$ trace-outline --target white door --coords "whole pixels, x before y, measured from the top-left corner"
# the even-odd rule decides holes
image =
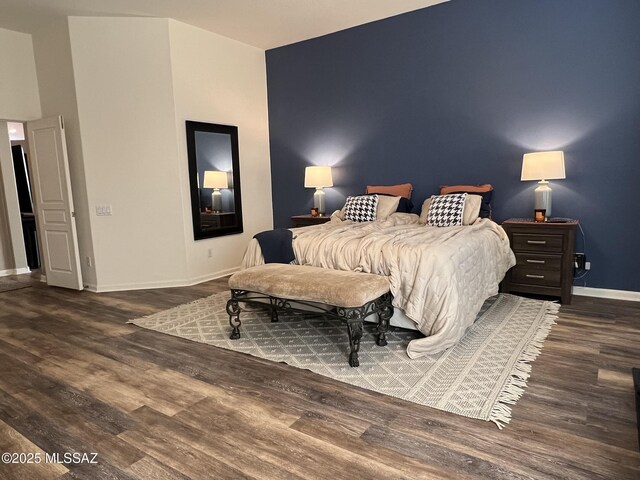
[[[47,285],[56,286],[79,290],[83,290],[72,193],[71,188],[65,136],[62,117],[58,116],[29,122],[27,124],[31,157],[30,162],[36,219]]]

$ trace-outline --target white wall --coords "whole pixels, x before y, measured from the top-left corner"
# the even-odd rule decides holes
[[[191,284],[224,274],[238,267],[247,244],[254,233],[272,227],[265,60],[263,51],[173,20],[143,18],[70,17],[68,22],[88,201],[94,250],[96,281],[92,288],[101,291]],[[193,239],[184,123],[186,119],[238,125],[245,234],[197,241]],[[111,205],[114,213],[109,217],[96,217],[96,205]],[[212,258],[206,258],[209,248],[214,253]]]
[[[40,103],[33,48],[31,35],[0,28],[0,119],[25,121],[40,118],[41,114]]]
[[[191,281],[209,279],[238,267],[248,243],[255,233],[273,228],[271,192],[265,56],[262,50],[174,20],[169,20],[171,63],[179,154],[180,185],[182,198],[182,216],[186,219],[184,233],[188,262],[188,275]],[[185,120],[191,120],[234,125],[238,126],[244,234],[194,241],[193,234],[188,176],[185,129]],[[208,249],[213,251],[213,256],[208,258]]]
[[[96,281],[96,271],[85,262],[86,257],[93,257],[92,228],[85,179],[85,174],[77,103],[67,19],[52,19],[32,33],[42,113],[42,117],[63,115],[65,131],[76,220],[78,240],[82,269],[83,284],[93,285]]]
[[[0,29],[0,82],[0,118],[26,120],[56,115],[64,116],[84,283],[98,291],[190,284],[227,273],[238,267],[249,239],[257,232],[272,227],[265,60],[263,50],[169,19],[73,17],[46,22],[30,35]],[[193,241],[184,122],[188,119],[238,125],[243,202],[244,234]],[[0,243],[0,268],[11,263],[6,237]],[[97,217],[96,205],[112,205],[112,217]],[[209,248],[214,252],[212,259],[207,256]]]
[[[69,25],[88,198],[90,209],[96,272],[96,289],[101,291],[185,284],[187,280],[182,197],[175,125],[171,69],[169,61],[168,19],[69,17]],[[112,205],[113,216],[96,216],[96,205]]]

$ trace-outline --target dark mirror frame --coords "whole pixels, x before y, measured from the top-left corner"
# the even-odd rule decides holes
[[[241,233],[243,232],[242,206],[241,199],[239,158],[238,137],[238,128],[234,126],[192,121],[186,121],[186,134],[188,163],[194,238],[196,240]],[[235,217],[235,221],[231,225],[217,227],[213,229],[203,229],[201,222],[201,202],[198,184],[198,171],[196,143],[196,132],[203,132],[229,135],[231,145],[232,163],[232,181]]]

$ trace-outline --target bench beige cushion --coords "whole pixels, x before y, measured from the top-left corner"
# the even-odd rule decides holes
[[[317,302],[323,304],[347,308],[360,307],[388,292],[390,288],[388,278],[373,274],[334,270],[316,267],[284,264],[265,264],[246,269],[232,275],[229,280],[229,288],[236,290],[245,290],[285,299]]]

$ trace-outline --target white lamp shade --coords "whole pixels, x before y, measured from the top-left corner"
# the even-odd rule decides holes
[[[331,167],[329,166],[311,166],[305,168],[305,177],[304,186],[308,188],[319,187],[329,187],[333,186]]]
[[[227,172],[221,171],[205,171],[204,175],[203,188],[228,188]]]
[[[521,181],[538,180],[565,179],[565,173],[564,156],[563,151],[548,151],[542,152],[527,153],[523,157],[522,169],[521,176]]]

